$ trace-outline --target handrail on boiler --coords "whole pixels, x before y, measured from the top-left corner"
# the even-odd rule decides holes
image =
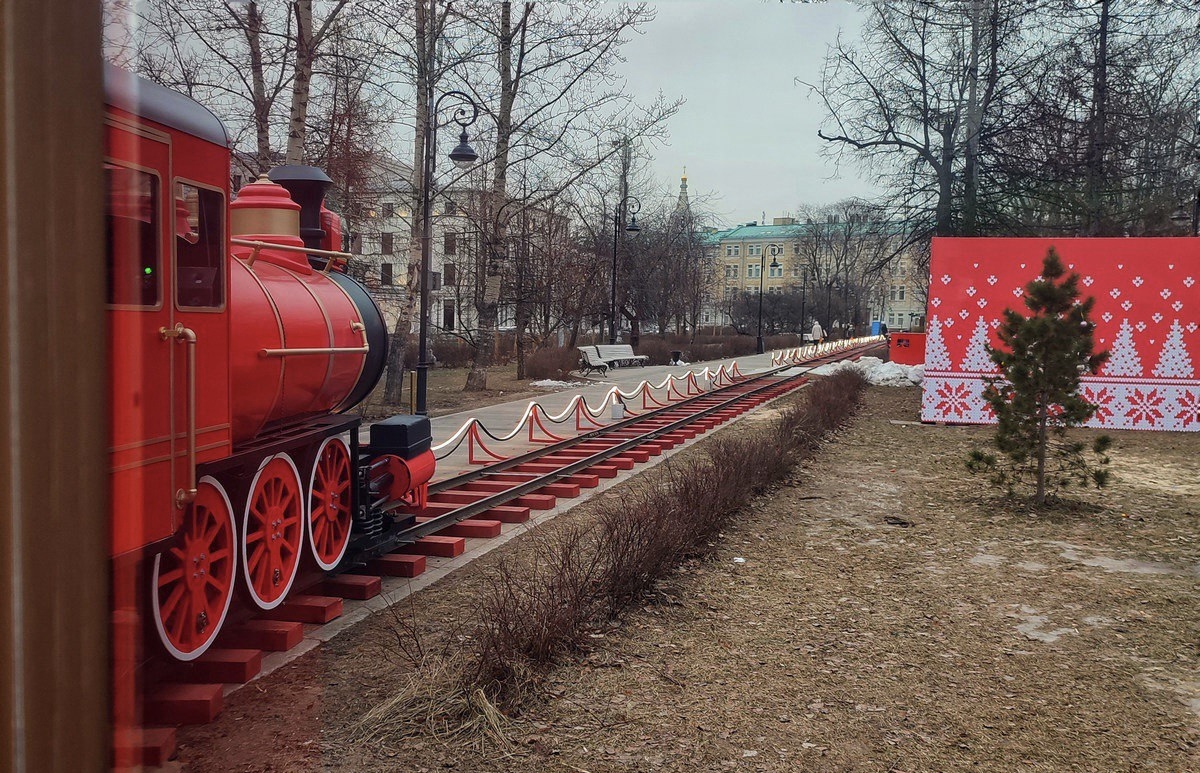
[[[350,253],[309,248],[305,246],[286,245],[260,241],[235,238],[231,238],[230,243],[237,246],[251,247],[253,251],[246,261],[247,266],[252,267],[257,259],[260,251],[266,249],[320,256],[328,258],[327,262],[322,271],[327,274],[335,260],[346,264],[353,257]]]
[[[259,352],[259,357],[278,357],[308,355],[320,355],[354,353],[366,353],[370,351],[365,325],[360,322],[350,321],[350,328],[362,335],[362,345],[358,347],[327,347],[305,348],[264,349]]]

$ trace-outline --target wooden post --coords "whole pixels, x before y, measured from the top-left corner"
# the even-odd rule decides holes
[[[0,7],[0,183],[0,316],[0,595],[0,772],[100,771],[108,768],[108,519],[104,288],[105,278],[102,221],[102,112],[100,3],[93,0],[6,0]]]

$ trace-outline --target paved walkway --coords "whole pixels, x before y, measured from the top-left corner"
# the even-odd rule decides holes
[[[523,417],[531,401],[535,400],[549,416],[561,413],[576,395],[582,395],[591,408],[597,408],[603,398],[614,385],[628,394],[646,380],[656,386],[668,376],[685,377],[689,371],[699,373],[707,367],[714,372],[724,366],[731,368],[736,360],[740,373],[747,375],[771,369],[771,354],[751,355],[679,366],[652,366],[611,369],[605,376],[573,377],[578,386],[548,392],[535,398],[526,398],[437,417],[431,420],[434,446],[449,439],[472,418],[478,419],[492,435],[503,437],[509,434]],[[468,440],[464,439],[455,451],[438,461],[435,480],[442,480],[479,467],[469,462]],[[542,444],[530,443],[525,429],[509,440],[501,444],[484,435],[484,442],[491,451],[504,456],[512,456],[537,448]],[[558,425],[545,422],[546,429],[561,437],[572,437],[578,434],[573,415]],[[611,411],[606,411],[596,420],[603,424],[611,423]],[[630,406],[640,412],[641,400],[629,400]],[[662,403],[666,387],[653,393]],[[476,459],[487,458],[476,448]],[[361,438],[366,441],[368,433],[365,427]]]

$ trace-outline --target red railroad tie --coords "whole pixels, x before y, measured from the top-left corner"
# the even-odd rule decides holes
[[[301,642],[303,637],[303,625],[298,622],[277,620],[253,619],[222,633],[219,640],[222,644],[237,648],[246,648],[278,652],[290,650]]]
[[[212,648],[195,660],[175,667],[173,675],[181,682],[196,684],[224,683],[243,684],[249,681],[261,671],[262,661],[262,651],[258,649],[224,649]]]
[[[383,576],[409,578],[418,576],[424,572],[426,567],[426,558],[422,555],[400,554],[393,553],[381,556],[371,561],[368,565],[369,570],[378,573]]]
[[[341,598],[301,594],[290,597],[282,604],[274,609],[263,613],[264,618],[314,624],[322,624],[327,623],[341,615],[343,610],[343,603]]]
[[[404,549],[417,554],[436,557],[451,558],[461,555],[465,550],[465,539],[461,537],[431,535],[421,538]]]
[[[519,505],[538,510],[545,510],[552,509],[556,503],[556,497],[552,495],[535,493],[520,496],[514,501]]]
[[[223,689],[221,684],[168,684],[159,687],[146,696],[144,704],[145,717],[148,721],[159,724],[182,725],[205,724],[214,720],[223,708]]]
[[[548,484],[537,489],[535,493],[548,495],[565,498],[574,498],[580,495],[580,486],[560,481]]]
[[[360,600],[367,600],[381,594],[381,584],[379,576],[342,574],[327,579],[320,584],[319,589],[321,593],[330,596],[339,596],[345,599]]]
[[[147,728],[132,728],[116,731],[119,737],[115,738],[113,753],[115,769],[136,768],[141,766],[158,767],[164,766],[176,752],[176,730],[172,727],[149,727]]]
[[[502,524],[500,520],[495,520],[471,518],[465,519],[440,530],[435,533],[439,536],[470,538],[493,538],[499,536],[502,530]],[[417,523],[423,523],[429,521],[429,517],[418,516]]]

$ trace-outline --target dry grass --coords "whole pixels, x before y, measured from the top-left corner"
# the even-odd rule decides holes
[[[405,736],[419,726],[441,737],[459,738],[475,733],[502,744],[502,723],[495,712],[513,716],[544,697],[543,678],[551,666],[585,649],[589,639],[640,602],[677,566],[712,549],[713,539],[754,495],[783,477],[825,435],[845,422],[856,408],[866,382],[854,371],[817,382],[767,427],[715,439],[699,454],[666,462],[653,485],[632,486],[624,495],[601,504],[597,518],[585,525],[571,525],[549,538],[530,536],[519,555],[501,561],[486,577],[478,603],[479,623],[470,636],[462,636],[461,655],[429,659],[417,664],[409,679],[363,718],[364,740],[378,742]]]

